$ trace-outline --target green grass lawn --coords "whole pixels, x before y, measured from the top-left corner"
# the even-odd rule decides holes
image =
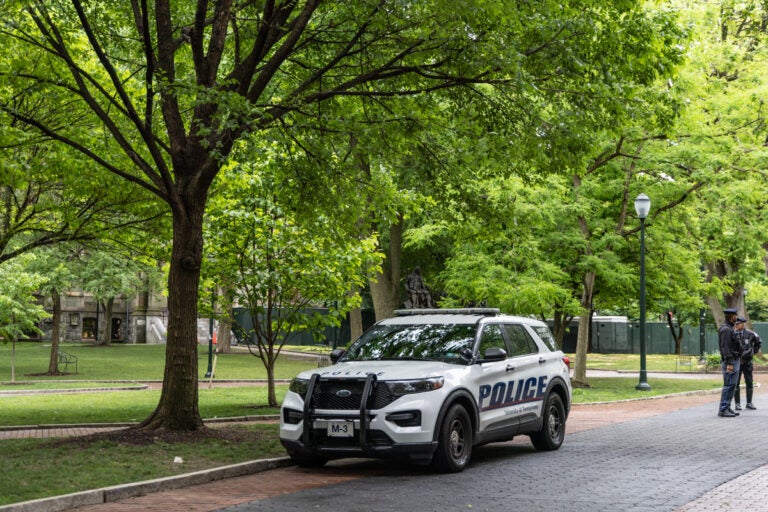
[[[593,353],[588,355],[587,360],[587,369],[594,369],[624,371],[639,371],[640,365],[640,356],[637,354],[597,354]],[[676,356],[667,354],[648,354],[646,357],[646,367],[647,371],[660,372],[673,372],[677,370],[676,360]],[[691,356],[692,368],[693,371],[703,371],[704,367],[698,365],[698,356]],[[574,354],[568,354],[572,362],[571,366],[573,367],[576,360]],[[685,371],[689,371],[686,366]]]
[[[635,387],[639,380],[635,377],[594,377],[588,379],[591,388],[573,388],[573,404],[625,400],[695,391],[721,390],[722,386],[722,380],[709,378],[695,379],[651,378],[647,380],[651,387],[651,391],[637,391]]]
[[[0,426],[11,426],[44,424],[111,423],[138,422],[149,416],[158,404],[160,391],[109,391],[109,392],[45,394],[14,396],[0,396]],[[267,386],[224,387],[208,389],[204,386],[199,391],[199,407],[201,416],[205,419],[272,414],[277,414],[279,409],[267,407]],[[287,389],[287,385],[279,383],[276,387],[277,400],[281,401]]]
[[[0,441],[3,456],[0,459],[0,470],[4,476],[0,481],[0,506],[30,500],[191,472],[257,459],[284,456],[284,451],[278,440],[276,425],[225,426],[227,437],[200,439],[184,443],[156,442],[150,445],[123,444],[104,440],[85,444],[72,439],[25,439]],[[183,463],[174,463],[175,457],[182,457]]]
[[[51,345],[34,342],[16,343],[15,380],[23,382],[44,380],[133,381],[161,381],[163,377],[165,350],[165,345],[127,345],[117,344],[99,347],[88,344],[62,344],[61,349],[78,357],[78,373],[54,377],[36,375],[47,371]],[[216,355],[215,378],[224,380],[235,379],[266,379],[266,373],[260,359],[245,351],[229,354]],[[311,358],[299,358],[288,356],[281,356],[276,367],[276,379],[289,379],[305,369],[316,367],[316,360]],[[11,344],[0,343],[0,382],[7,383],[11,381]],[[198,349],[198,372],[201,379],[205,376],[208,366],[208,347],[201,345]]]

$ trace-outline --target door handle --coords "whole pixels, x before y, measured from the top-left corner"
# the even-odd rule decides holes
[[[539,364],[543,364],[546,363],[546,359],[544,357],[540,357],[539,360]]]
[[[517,368],[508,364],[506,367],[506,372],[510,372],[515,370]]]

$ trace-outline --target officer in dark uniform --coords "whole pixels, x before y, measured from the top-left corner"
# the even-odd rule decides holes
[[[732,308],[728,308],[724,310],[726,320],[719,329],[719,347],[721,358],[721,364],[723,376],[723,385],[720,402],[718,415],[721,417],[734,417],[740,415],[730,408],[730,403],[733,398],[737,379],[739,374],[741,355],[741,348],[739,340],[734,327],[737,316],[737,310]]]
[[[747,409],[755,410],[757,408],[752,404],[753,388],[753,355],[758,353],[761,347],[761,339],[755,332],[746,328],[746,318],[738,317],[735,324],[735,329],[741,345],[741,357],[739,377],[737,378],[735,392],[735,411],[741,410],[740,399],[740,385],[741,375],[744,376],[746,391]]]

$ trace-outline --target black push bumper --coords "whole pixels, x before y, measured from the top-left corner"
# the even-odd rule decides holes
[[[421,443],[396,443],[385,432],[371,428],[370,424],[375,415],[368,407],[369,398],[373,395],[376,382],[376,375],[370,374],[358,381],[362,386],[359,408],[350,410],[341,414],[315,409],[314,404],[315,391],[321,379],[320,375],[314,374],[310,380],[305,397],[302,415],[303,430],[300,440],[280,439],[290,456],[305,456],[322,457],[328,459],[355,457],[394,458],[408,458],[415,461],[429,461],[437,448],[437,441]],[[333,420],[351,421],[355,423],[355,435],[347,439],[329,438],[323,428],[314,428],[316,420]]]

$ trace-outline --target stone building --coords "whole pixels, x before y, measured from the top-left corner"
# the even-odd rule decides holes
[[[132,299],[121,297],[115,297],[111,318],[105,318],[105,312],[92,295],[78,290],[63,292],[60,300],[62,310],[60,332],[62,342],[95,342],[97,337],[104,327],[104,322],[110,321],[112,328],[111,343],[139,343],[157,344],[166,342],[168,311],[166,297],[143,293]],[[50,341],[52,329],[52,317],[42,321],[40,327],[43,332],[41,341]],[[43,301],[46,311],[52,314],[53,304],[51,297],[45,297]]]

